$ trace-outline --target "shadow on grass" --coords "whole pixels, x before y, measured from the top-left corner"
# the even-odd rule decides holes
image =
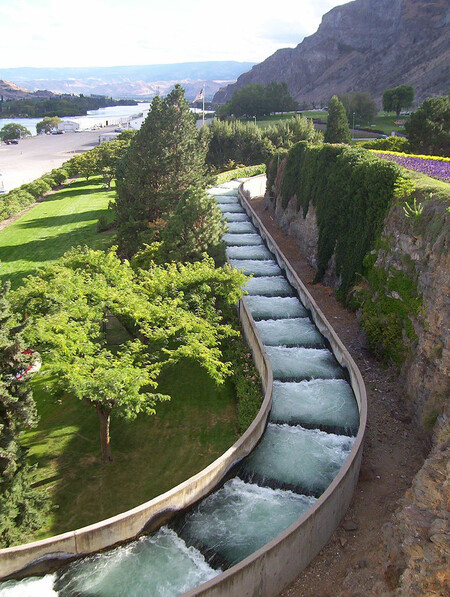
[[[30,433],[27,439],[27,446],[32,454],[32,461],[39,464],[40,474],[36,482],[48,488],[56,508],[52,513],[48,526],[39,538],[81,527],[130,509],[168,490],[201,470],[232,445],[236,438],[236,407],[231,383],[217,388],[202,369],[194,363],[186,361],[167,370],[161,380],[160,391],[172,393],[172,401],[157,404],[155,416],[141,416],[131,422],[114,417],[111,423],[111,439],[114,462],[103,464],[100,457],[99,426],[95,408],[69,396],[64,397],[62,405],[57,405],[51,397],[51,382],[41,383],[36,392],[41,419],[38,430]],[[72,437],[68,439],[63,429],[65,425]]]
[[[86,221],[98,220],[101,215],[106,213],[104,208],[72,214],[68,214],[57,216],[52,216],[37,218],[22,222],[19,221],[15,226],[20,229],[47,228],[58,227],[69,224]]]

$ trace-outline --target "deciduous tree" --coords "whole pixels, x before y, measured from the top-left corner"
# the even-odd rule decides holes
[[[402,85],[398,87],[386,90],[383,94],[383,109],[387,112],[395,111],[398,119],[402,108],[410,107],[414,99],[414,87],[406,85]]]
[[[17,123],[10,123],[3,126],[0,132],[0,140],[5,141],[13,139],[19,139],[27,136],[31,136],[30,131],[24,126]]]
[[[192,358],[199,362],[219,384],[230,370],[221,358],[220,343],[233,330],[223,322],[221,311],[215,309],[216,298],[210,296],[211,289],[184,294],[178,287],[192,288],[195,274],[202,264],[178,268],[151,266],[151,272],[134,272],[128,262],[122,262],[113,251],[106,253],[85,248],[68,251],[57,263],[28,278],[25,283],[15,294],[16,310],[26,310],[31,321],[27,334],[44,356],[48,367],[59,381],[61,389],[87,402],[96,410],[99,420],[102,459],[106,462],[112,460],[110,437],[111,415],[133,419],[141,413],[154,414],[156,402],[170,398],[157,392],[158,376],[163,367],[182,358]],[[230,268],[215,272],[214,265],[206,263],[209,275],[222,289],[222,303],[238,298],[244,277]],[[114,317],[125,333],[121,345],[111,345],[104,327],[106,317]]]

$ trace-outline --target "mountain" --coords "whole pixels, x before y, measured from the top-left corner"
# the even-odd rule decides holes
[[[32,98],[36,98],[40,99],[52,97],[56,94],[48,91],[38,90],[33,92],[28,89],[19,86],[11,82],[0,79],[0,99],[6,100],[19,99]]]
[[[334,8],[324,15],[316,33],[306,38],[294,48],[280,49],[267,59],[239,77],[236,83],[223,88],[214,97],[214,104],[225,103],[231,99],[234,90],[253,83],[286,82],[291,95],[299,102],[327,102],[334,93],[369,91],[380,104],[384,90],[404,84],[412,85],[415,89],[417,103],[430,96],[443,95],[449,93],[450,69],[450,5],[448,0],[356,0]]]
[[[253,66],[253,62],[217,61],[209,62],[193,62],[140,66],[89,67],[69,68],[36,68],[32,67],[16,68],[0,68],[0,77],[14,82],[31,90],[48,89],[56,93],[97,94],[119,98],[151,98],[160,92],[163,96],[177,83],[181,83],[185,89],[187,99],[193,99],[205,84],[205,98],[210,99],[225,84],[236,81],[238,76]]]

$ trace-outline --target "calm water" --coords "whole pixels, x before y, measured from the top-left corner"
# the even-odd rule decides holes
[[[126,118],[130,116],[136,115],[149,108],[150,103],[141,103],[136,106],[114,106],[91,111],[85,116],[71,117],[64,117],[63,120],[67,120],[79,123],[81,130],[89,129],[95,126],[105,126],[107,121],[109,125],[119,124],[121,118]],[[0,119],[0,128],[13,122],[24,126],[30,131],[33,136],[36,135],[36,124],[44,119],[42,118],[24,118]]]

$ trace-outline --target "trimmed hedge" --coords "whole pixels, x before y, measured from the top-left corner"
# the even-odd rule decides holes
[[[216,177],[216,184],[219,185],[224,183],[235,179],[248,177],[255,176],[259,174],[264,174],[266,171],[266,164],[260,164],[258,165],[238,168],[231,170],[223,172]]]
[[[305,142],[300,142],[291,149],[287,155],[281,192],[282,206],[286,207],[292,197],[296,196],[298,209],[306,216],[310,205],[315,207],[319,232],[318,247],[318,269],[315,281],[321,281],[334,254],[336,274],[340,279],[338,294],[346,303],[348,293],[354,284],[357,276],[363,272],[363,261],[365,256],[373,247],[381,232],[384,219],[394,198],[396,184],[402,177],[402,170],[394,163],[381,160],[367,150],[342,144],[325,144],[312,146]],[[274,182],[269,180],[267,189]],[[273,168],[268,167],[269,172],[273,172]]]
[[[31,205],[38,199],[44,196],[53,189],[58,187],[66,181],[68,177],[67,171],[63,168],[57,168],[30,183],[27,183],[5,194],[0,196],[0,221],[7,219],[21,212],[22,210]]]

